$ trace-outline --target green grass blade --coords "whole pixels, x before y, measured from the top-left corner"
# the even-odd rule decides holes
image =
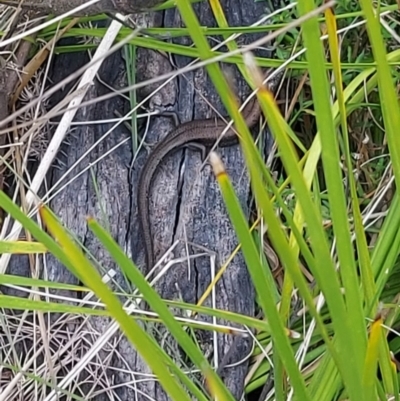
[[[169,309],[157,293],[149,284],[143,275],[112,238],[110,234],[97,224],[93,219],[89,219],[88,223],[90,228],[108,251],[129,279],[138,289],[153,311],[157,313],[165,325],[194,364],[207,375],[208,379],[213,380],[216,388],[227,400],[232,399],[232,396],[223,384],[221,380],[212,370],[207,360],[178,322],[177,322]]]
[[[237,234],[238,238],[242,245],[242,249],[244,257],[257,292],[260,298],[260,305],[262,306],[269,323],[274,329],[272,333],[273,342],[285,367],[289,374],[295,392],[298,398],[305,401],[310,399],[303,378],[294,358],[293,352],[288,337],[288,331],[284,326],[277,310],[274,298],[269,292],[265,292],[264,288],[264,284],[268,279],[266,272],[260,261],[256,247],[250,232],[247,221],[244,215],[231,183],[226,173],[218,156],[212,152],[210,159],[216,176],[220,185],[222,194],[229,213],[230,218]]]

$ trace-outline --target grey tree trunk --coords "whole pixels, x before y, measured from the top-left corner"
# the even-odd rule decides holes
[[[147,156],[146,151],[140,151],[131,175],[129,169],[133,155],[130,140],[104,158],[100,157],[132,134],[120,125],[84,158],[79,163],[64,181],[74,176],[100,158],[92,167],[66,187],[51,203],[50,207],[79,239],[105,272],[115,268],[117,272],[113,285],[116,290],[121,288],[129,293],[129,284],[108,255],[103,250],[87,227],[85,217],[91,215],[108,228],[112,236],[141,267],[145,263],[142,240],[138,227],[136,200],[138,176]],[[204,252],[193,246],[186,247],[186,242],[209,249],[211,255],[216,254],[216,270],[237,247],[237,239],[231,224],[217,184],[209,166],[201,170],[201,154],[186,148],[168,158],[155,178],[150,206],[152,231],[157,259],[177,240],[181,240],[173,256],[184,256],[187,248],[193,256]],[[110,399],[109,393],[100,390],[115,383],[114,391],[121,400],[169,400],[156,380],[141,375],[151,374],[147,366],[121,333],[114,336],[97,356],[103,374],[96,385],[82,384],[91,377],[88,372],[82,373],[68,390],[97,401]],[[215,115],[200,94],[223,114],[225,113],[218,96],[204,69],[182,75],[159,91],[149,106],[177,112],[181,122],[210,117]],[[163,298],[197,303],[212,279],[210,255],[192,259],[189,268],[186,263],[174,265],[155,286]],[[241,253],[233,259],[216,288],[217,307],[252,316],[254,312],[254,291]],[[61,162],[49,177],[49,186],[55,184],[76,161],[110,128],[110,124],[89,124],[75,127],[57,160]],[[244,211],[249,214],[249,181],[240,147],[217,149],[227,168]],[[265,3],[252,0],[221,0],[230,26],[251,25],[265,12]],[[175,68],[164,55],[150,50],[138,48],[137,80],[142,81]],[[91,121],[115,117],[114,111],[127,111],[128,106],[121,98],[117,98],[80,109],[76,121]],[[78,330],[97,334],[88,334],[80,353],[84,355],[109,324],[108,319],[90,318],[82,328],[78,317],[64,328],[67,338]],[[126,87],[124,63],[120,53],[106,59],[99,74],[106,83],[115,88]],[[237,400],[242,396],[248,362],[243,362],[237,366],[223,369],[220,375]],[[176,27],[184,25],[176,10],[134,16],[138,25]],[[52,81],[57,82],[77,69],[87,61],[83,54],[58,56],[53,66]],[[158,116],[151,119],[146,141],[153,144],[166,135],[174,127],[169,117]],[[47,261],[47,275],[51,280],[77,284],[76,278],[51,256]],[[175,355],[181,351],[161,326],[154,324],[148,327],[158,340],[169,345],[168,352]],[[243,359],[251,350],[251,342],[244,338],[235,342],[235,349],[227,362],[232,363]],[[210,27],[216,24],[207,2],[193,5],[202,25]],[[212,332],[197,332],[197,340],[206,354],[213,356]],[[234,341],[233,336],[219,335],[217,348],[221,361]],[[29,272],[28,259],[12,257],[9,273],[15,273],[15,269]],[[85,99],[94,98],[110,91],[97,80]],[[182,68],[192,61],[185,57],[173,56],[174,65]],[[249,89],[240,78],[236,84],[240,95],[249,93]],[[142,98],[155,88],[146,86],[138,95]],[[51,100],[55,103],[69,91],[68,87]],[[189,37],[174,40],[185,45],[191,42]],[[224,69],[233,71],[237,79],[239,75],[231,65],[223,65]],[[72,298],[79,298],[80,293],[62,292]],[[241,43],[252,42],[256,37],[246,36]],[[65,373],[76,363],[68,359]],[[211,300],[207,299],[204,305],[211,306]],[[211,321],[208,317],[199,316],[202,320]],[[202,386],[202,378],[197,377],[198,383]],[[57,323],[54,315],[51,323]]]

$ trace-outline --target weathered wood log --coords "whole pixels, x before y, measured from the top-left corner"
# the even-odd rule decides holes
[[[164,0],[101,0],[93,5],[89,6],[80,12],[73,14],[73,16],[89,16],[107,12],[112,13],[131,14],[146,11],[164,2]],[[61,15],[87,2],[86,0],[5,0],[0,0],[0,4],[18,7],[20,6],[41,14]]]
[[[169,157],[155,178],[150,211],[156,258],[160,257],[177,239],[181,241],[174,253],[174,257],[184,257],[186,253],[186,243],[201,245],[217,255],[217,270],[237,246],[237,239],[228,217],[218,186],[209,166],[201,170],[203,162],[199,152],[188,149]],[[201,95],[224,115],[224,108],[205,70],[200,70],[180,75],[176,81],[158,92],[156,101],[166,109],[174,108],[182,122],[210,117],[215,114]],[[173,266],[156,285],[158,292],[166,299],[180,299],[196,304],[211,281],[211,259],[208,255],[191,260],[190,267],[183,263]],[[216,288],[217,307],[250,315],[254,314],[254,297],[253,288],[242,255],[238,254],[231,263]],[[218,149],[223,158],[245,213],[249,213],[249,182],[240,146]],[[221,2],[230,26],[241,26],[253,24],[265,10],[263,3],[250,0],[226,0]],[[150,62],[148,50],[139,50],[139,79],[149,78],[172,68],[168,61],[161,55],[152,52]],[[237,399],[241,398],[248,362],[232,368],[224,369],[221,373],[225,383]],[[170,118],[158,117],[147,134],[148,142],[157,140],[168,133],[173,127]],[[215,21],[207,3],[202,3],[194,6],[202,26],[215,27]],[[140,390],[158,400],[168,400],[155,381],[137,384]],[[233,363],[242,360],[252,348],[249,340],[241,339],[237,344],[237,348],[228,362]],[[222,336],[218,337],[218,355],[221,362],[234,340],[232,336]],[[177,27],[183,25],[177,10],[168,10],[165,14],[164,25]],[[199,334],[204,353],[213,349],[212,335],[207,331]],[[174,57],[174,64],[181,69],[193,60],[183,57]],[[238,78],[237,85],[240,95],[250,92],[242,80]],[[142,250],[140,239],[133,235],[133,255],[137,254],[135,250]],[[170,340],[162,327],[156,327],[160,340]],[[188,45],[192,41],[187,38],[178,38],[174,42]],[[245,36],[239,40],[241,44],[251,42],[255,37]],[[239,75],[233,66],[224,65],[224,70],[231,70],[237,79]],[[188,245],[191,255],[202,252]],[[140,171],[140,165],[143,161],[139,159],[135,173]],[[182,179],[180,168],[184,162],[185,169]],[[133,184],[134,191],[137,182],[135,174]],[[202,316],[201,319],[210,322],[210,318]],[[172,341],[167,342],[178,352]],[[205,304],[211,306],[210,297]],[[154,71],[148,68],[154,65]],[[134,228],[138,227],[134,220]]]
[[[143,265],[143,251],[136,213],[136,196],[138,175],[147,155],[145,151],[140,153],[131,176],[129,168],[133,156],[129,141],[105,158],[100,157],[131,134],[121,125],[116,129],[78,163],[65,180],[75,176],[88,166],[93,166],[66,187],[51,203],[51,207],[69,229],[74,232],[95,259],[101,262],[103,270],[116,269],[115,288],[128,288],[124,277],[87,228],[85,217],[90,214],[108,228],[121,247],[127,250],[139,265]],[[231,253],[238,243],[229,219],[217,184],[210,168],[199,169],[202,164],[201,155],[187,148],[168,158],[156,177],[150,206],[152,230],[155,239],[156,257],[162,255],[177,239],[181,240],[174,257],[184,256],[187,248],[185,242],[197,244],[210,250],[210,255],[217,254],[216,269]],[[155,379],[144,380],[140,375],[151,373],[145,363],[122,335],[112,339],[97,357],[101,361],[110,381],[117,385],[114,391],[121,400],[145,400],[149,397],[160,401],[169,399]],[[150,103],[150,108],[177,111],[181,122],[213,116],[213,112],[200,94],[225,115],[218,95],[204,69],[182,75],[158,91]],[[191,261],[190,267],[185,263],[176,265],[157,283],[156,288],[162,297],[196,304],[212,279],[210,257],[202,256]],[[242,255],[238,254],[233,260],[216,287],[217,307],[248,315],[254,315],[254,291]],[[55,184],[76,161],[110,128],[109,124],[89,124],[75,127],[63,149],[66,156],[59,155],[60,166],[49,175],[49,187]],[[249,214],[249,182],[240,146],[218,150],[225,163],[244,211]],[[252,0],[221,0],[230,26],[242,26],[252,24],[265,11],[263,3]],[[147,49],[138,49],[138,80],[142,81],[174,69],[170,61],[161,54]],[[115,117],[114,110],[127,110],[128,105],[118,98],[80,109],[77,121],[90,121]],[[125,86],[124,61],[119,53],[107,59],[103,65],[100,74],[103,81],[116,88]],[[138,26],[183,26],[178,12],[172,9],[167,11],[134,16]],[[222,369],[221,376],[237,400],[242,396],[248,363],[244,362],[236,367]],[[56,57],[51,79],[56,83],[80,67],[85,56],[64,54]],[[146,138],[146,142],[156,142],[173,128],[171,118],[160,116],[152,119]],[[76,283],[76,278],[51,257],[47,264],[47,276],[56,281]],[[216,26],[208,2],[194,5],[202,26]],[[237,349],[231,355],[229,363],[237,362],[245,357],[251,349],[248,339],[235,342]],[[180,350],[162,327],[153,325],[152,331],[161,342],[170,344],[169,352],[179,354]],[[221,335],[218,340],[218,354],[221,362],[234,340],[232,336]],[[212,355],[213,345],[211,332],[197,332],[203,351]],[[109,322],[104,318],[90,318],[88,327],[95,327],[100,337]],[[109,90],[97,80],[87,95],[94,99]],[[233,67],[227,66],[236,76],[239,95],[250,92]],[[184,57],[174,57],[175,66],[184,67],[192,60]],[[70,390],[75,391],[78,384],[85,381],[86,375],[76,379]],[[10,272],[22,263],[20,258],[13,257]],[[142,88],[138,96],[143,98],[155,87]],[[110,399],[105,392],[91,398],[99,401]],[[87,394],[92,388],[82,384],[79,394]],[[180,38],[173,41],[183,44],[190,44],[190,38]],[[56,102],[69,90],[69,86],[52,101]],[[242,44],[256,39],[245,36]],[[196,247],[188,246],[192,255],[197,252]],[[86,344],[96,340],[93,333]],[[210,317],[198,316],[203,320],[210,322]],[[207,299],[205,304],[211,307],[211,300]],[[184,162],[185,169],[181,177],[181,168]],[[147,5],[159,3],[147,0]],[[69,293],[70,298],[79,294]]]

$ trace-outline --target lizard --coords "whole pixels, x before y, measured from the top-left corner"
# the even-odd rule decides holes
[[[153,242],[149,217],[149,206],[150,194],[153,178],[157,170],[165,158],[172,153],[189,144],[198,145],[205,147],[212,147],[219,138],[226,125],[223,119],[217,119],[211,118],[190,121],[179,125],[169,134],[162,140],[156,144],[141,171],[138,184],[137,197],[137,202],[138,216],[140,229],[144,239],[146,264],[148,270],[154,266],[154,257]],[[261,114],[261,109],[256,96],[244,108],[243,113],[247,126],[251,129],[257,122]],[[221,139],[218,146],[225,147],[234,145],[238,143],[238,136],[232,126]]]

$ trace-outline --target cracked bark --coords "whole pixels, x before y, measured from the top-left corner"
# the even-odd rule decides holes
[[[224,262],[237,245],[237,239],[229,219],[217,184],[209,166],[200,172],[202,162],[200,153],[189,150],[182,150],[167,159],[155,176],[150,207],[152,232],[154,240],[156,257],[159,258],[177,239],[182,240],[174,254],[175,257],[185,255],[185,237],[190,242],[203,246],[218,254],[218,263]],[[163,107],[168,110],[176,102],[175,108],[182,122],[213,116],[214,114],[200,95],[201,94],[223,114],[225,113],[218,96],[204,69],[188,73],[178,78],[176,92],[168,98],[171,88],[161,91],[160,98],[164,100]],[[186,264],[177,265],[171,268],[156,286],[159,293],[166,299],[182,299],[191,303],[197,302],[211,281],[210,264],[210,257],[202,257],[191,261],[190,270]],[[254,314],[254,293],[242,255],[238,254],[234,259],[216,287],[217,307],[250,315]],[[236,146],[228,149],[218,149],[225,163],[244,211],[248,214],[249,181],[240,148]],[[264,4],[251,1],[224,0],[221,5],[226,12],[230,26],[248,25],[257,20],[264,11]],[[248,364],[244,363],[237,367],[223,370],[222,377],[234,396],[239,399],[243,391],[243,384]],[[149,141],[155,142],[169,133],[171,123],[168,119],[156,118],[148,134]],[[215,26],[215,22],[206,3],[194,5],[202,26]],[[167,399],[161,388],[154,383],[138,383],[138,388],[155,399],[160,400]],[[251,343],[244,339],[238,342],[236,351],[228,363],[239,361],[249,353]],[[219,336],[217,344],[220,362],[234,340],[231,336]],[[179,15],[175,10],[169,10],[165,13],[164,26],[178,26],[182,25]],[[200,335],[204,353],[212,350],[212,342],[211,333],[203,332]],[[181,197],[180,202],[177,190],[182,161],[185,165]],[[183,67],[193,60],[183,57],[174,57],[175,64],[179,67]],[[133,256],[142,250],[139,239],[133,236]],[[238,86],[240,94],[248,92],[248,88],[239,79]],[[168,64],[163,70],[171,68],[165,59],[160,56],[153,56],[162,65]],[[165,334],[162,327],[157,327],[160,341]],[[190,44],[190,39],[182,38],[175,41],[179,43]],[[235,71],[232,66],[224,65],[224,69]],[[143,263],[143,255],[139,254],[137,260]],[[245,41],[254,41],[254,37],[245,37]],[[144,58],[148,57],[148,52],[143,49]],[[210,322],[210,318],[202,316],[203,320]],[[205,305],[210,306],[210,298]],[[175,344],[175,352],[180,352]],[[139,158],[139,167],[143,161]],[[136,188],[136,180],[132,187]]]
[[[218,186],[209,167],[200,172],[201,157],[196,151],[182,150],[167,159],[155,178],[151,206],[151,219],[157,257],[164,253],[175,240],[185,238],[218,254],[218,263],[225,261],[238,243],[226,212]],[[127,288],[124,277],[87,228],[85,217],[91,215],[108,228],[112,236],[139,264],[143,264],[143,249],[137,223],[136,206],[137,177],[146,157],[146,152],[141,152],[133,170],[132,182],[129,182],[129,167],[133,151],[127,142],[67,186],[49,205],[63,222],[83,243],[96,260],[100,260],[105,271],[117,269],[114,288]],[[225,114],[218,96],[204,69],[186,74],[162,89],[151,100],[150,107],[177,111],[182,122],[214,115],[204,100],[200,97],[200,93],[221,112]],[[104,350],[98,357],[98,362],[108,362],[104,369],[117,386],[115,390],[120,400],[152,398],[161,401],[169,399],[154,380],[131,382],[142,378],[139,373],[149,373],[149,369],[123,335],[117,334],[109,343],[116,343],[116,351],[125,358],[125,365],[114,355],[109,359],[109,351]],[[202,257],[191,262],[190,277],[186,264],[174,266],[157,285],[158,292],[166,299],[182,299],[195,304],[211,281],[210,258]],[[249,315],[254,315],[254,292],[241,253],[234,259],[216,287],[217,307]],[[49,175],[50,187],[107,131],[110,125],[75,126],[64,147],[67,157],[58,156],[63,163]],[[240,148],[217,149],[225,163],[244,211],[248,215],[249,182]],[[231,26],[251,25],[265,10],[265,4],[251,0],[225,0],[221,2]],[[138,80],[144,80],[173,69],[167,59],[154,51],[139,48],[138,53]],[[64,181],[74,176],[129,135],[123,126],[119,126],[78,164]],[[117,98],[80,109],[76,121],[89,121],[116,117],[113,111],[127,109],[120,99]],[[119,53],[106,60],[100,72],[101,78],[113,87],[124,87],[124,63]],[[138,26],[182,26],[179,15],[174,9],[161,13],[151,13],[134,17]],[[57,82],[77,69],[85,62],[84,55],[57,55],[53,69],[52,82]],[[244,363],[239,366],[222,370],[222,377],[237,400],[241,397],[248,364]],[[156,142],[173,128],[171,119],[161,116],[152,119],[147,142]],[[75,284],[77,279],[52,257],[47,262],[47,273],[51,280]],[[208,3],[194,5],[202,25],[215,26]],[[238,343],[237,352],[232,355],[231,363],[242,359],[250,351],[250,344],[244,339]],[[212,355],[211,332],[197,332],[204,351]],[[231,336],[219,336],[218,351],[221,360],[233,341]],[[90,318],[88,324],[101,334],[109,321],[103,318]],[[85,100],[99,96],[108,90],[96,80]],[[184,57],[173,57],[178,68],[186,65],[192,60]],[[178,192],[180,168],[185,163],[180,202]],[[250,91],[240,79],[237,86],[240,96]],[[185,247],[182,240],[174,256],[184,256]],[[104,393],[90,399],[98,401],[109,399],[108,394]],[[155,88],[147,86],[138,94],[143,97]],[[67,329],[72,333],[80,321],[74,321]],[[90,394],[89,386],[81,385],[82,394]],[[71,83],[58,95],[61,99],[70,89]],[[79,294],[57,292],[77,299]],[[86,381],[83,375],[75,380],[75,384]],[[189,43],[189,38],[181,38],[177,42]],[[180,352],[169,337],[174,352]],[[246,43],[255,40],[253,36],[245,38]],[[159,326],[150,328],[160,330],[160,338],[164,334]],[[211,320],[201,315],[202,320]],[[233,66],[223,66],[229,70]],[[210,307],[210,299],[205,304]]]
[[[75,16],[89,16],[107,12],[126,14],[136,13],[148,10],[162,3],[165,0],[101,0],[95,4],[88,7],[80,12],[72,14]],[[0,0],[0,4],[16,7],[22,6],[21,7],[40,14],[61,15],[77,7],[86,3],[86,0]]]

